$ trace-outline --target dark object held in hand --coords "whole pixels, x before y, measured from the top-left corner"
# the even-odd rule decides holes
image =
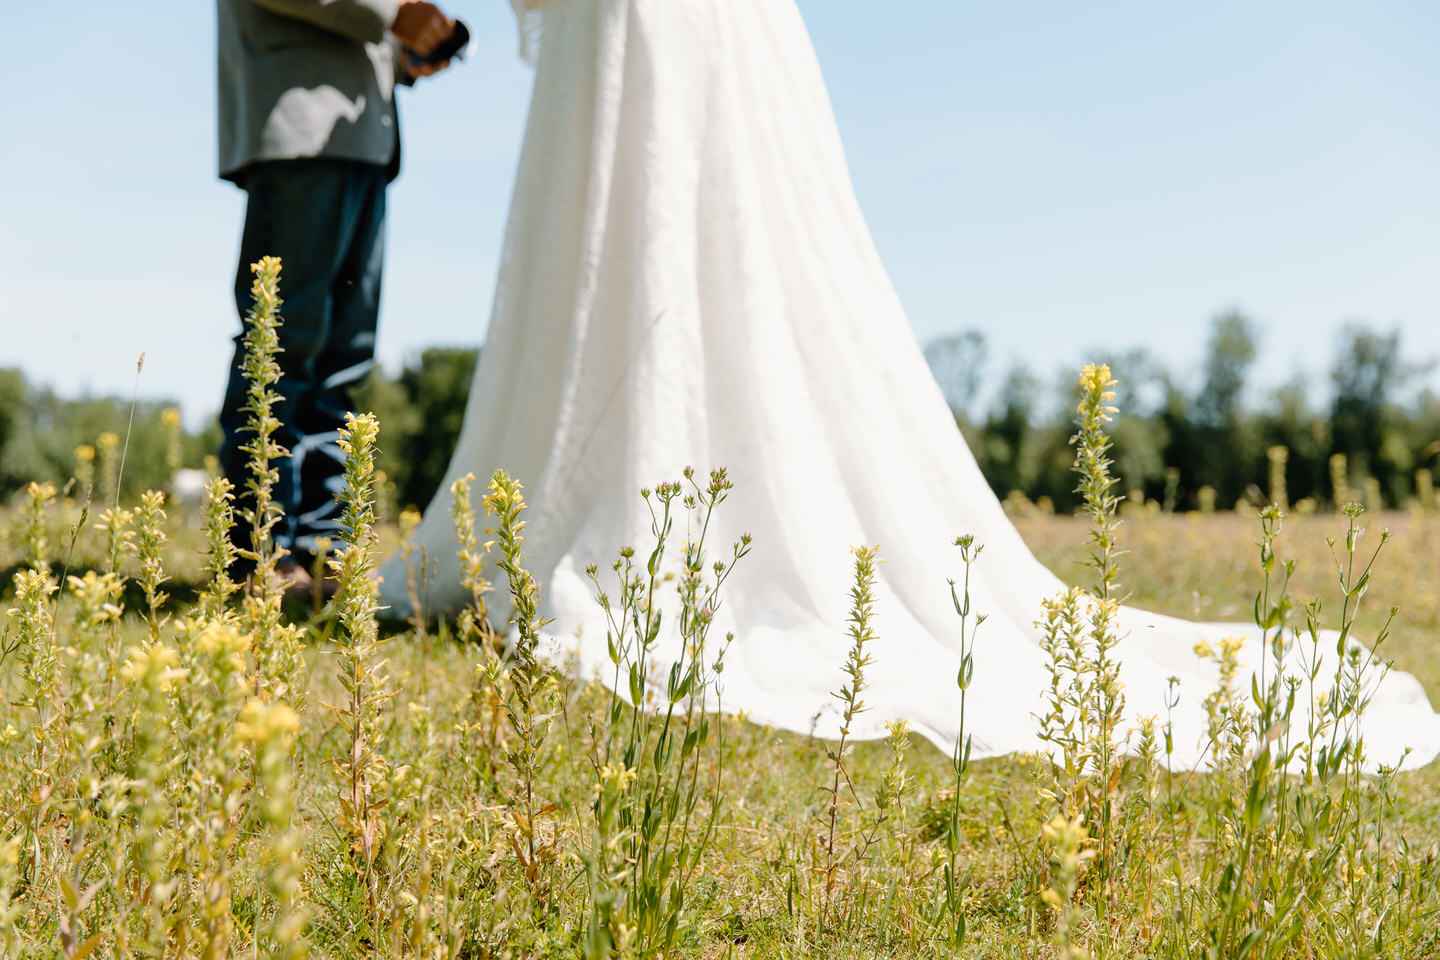
[[[432,50],[430,54],[423,56],[408,48],[406,52],[416,65],[438,66],[457,57],[463,58],[462,53],[470,41],[470,32],[462,21],[456,18],[451,36]]]

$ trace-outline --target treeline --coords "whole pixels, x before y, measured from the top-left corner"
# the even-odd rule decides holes
[[[145,489],[165,487],[177,468],[200,468],[219,447],[219,427],[212,424],[198,433],[185,431],[178,409],[169,401],[141,400],[133,407],[130,398],[106,397],[64,398],[47,388],[30,385],[19,370],[0,368],[0,496],[8,497],[33,481],[52,482],[61,490],[69,483],[75,496],[82,497],[85,489],[75,490],[74,485],[92,485],[96,503],[113,503],[118,482],[120,496],[127,502],[135,502]]]
[[[376,467],[385,473],[384,498],[391,506],[425,508],[439,488],[460,434],[465,407],[480,352],[475,349],[437,347],[424,350],[419,356],[407,362],[396,377],[391,377],[378,366],[357,398],[359,406],[376,414],[381,427]]]
[[[1227,509],[1242,501],[1263,502],[1276,493],[1305,508],[1358,498],[1374,506],[1434,505],[1429,472],[1440,454],[1440,397],[1422,383],[1429,368],[1404,359],[1399,334],[1351,324],[1341,332],[1328,378],[1270,383],[1255,367],[1259,331],[1254,322],[1234,311],[1214,319],[1204,359],[1197,371],[1178,376],[1143,349],[1112,356],[1087,356],[1084,361],[1109,362],[1119,381],[1113,455],[1122,493],[1173,509]],[[186,433],[168,403],[141,401],[129,430],[130,401],[111,397],[67,399],[28,384],[17,370],[0,370],[0,495],[8,496],[35,478],[63,485],[78,475],[111,498],[125,436],[130,436],[120,493],[130,501],[146,488],[165,486],[176,466],[199,467],[218,448],[219,430],[213,423],[198,433]],[[1064,369],[1048,383],[1021,363],[1001,375],[982,411],[978,403],[996,377],[983,334],[967,331],[929,343],[925,355],[990,486],[1002,498],[1048,504],[1065,513],[1077,506],[1070,441],[1077,398],[1076,370]],[[393,377],[378,369],[357,398],[358,407],[376,413],[381,424],[379,467],[385,474],[388,506],[426,506],[437,491],[459,433],[478,350],[434,347],[413,358]]]
[[[1440,397],[1422,383],[1429,366],[1410,363],[1402,355],[1400,334],[1352,324],[1341,331],[1328,378],[1275,381],[1255,369],[1259,329],[1249,318],[1233,311],[1215,318],[1193,388],[1145,350],[1085,359],[1110,363],[1118,382],[1113,455],[1122,493],[1173,509],[1231,508],[1240,501],[1263,503],[1274,495],[1307,509],[1360,499],[1371,506],[1401,507],[1416,501],[1434,505],[1429,472],[1440,453]],[[989,378],[989,358],[983,334],[970,331],[932,341],[925,353],[990,486],[1002,498],[1050,503],[1067,512],[1079,502],[1071,469],[1076,377],[1068,368],[1048,385],[1022,364],[1004,374],[986,410],[975,409]]]
[[[186,431],[173,401],[141,400],[133,406],[130,398],[108,397],[64,398],[50,389],[29,384],[19,370],[0,368],[0,498],[7,499],[33,481],[50,482],[79,498],[90,485],[96,503],[112,503],[118,483],[121,499],[134,503],[146,489],[167,489],[179,468],[216,470],[214,456],[220,447],[220,430],[213,419],[200,431]],[[424,351],[393,378],[378,370],[356,398],[358,408],[375,412],[382,422],[382,452],[376,463],[386,474],[384,498],[390,505],[426,505],[441,481],[458,435],[478,354],[477,350],[437,348]]]

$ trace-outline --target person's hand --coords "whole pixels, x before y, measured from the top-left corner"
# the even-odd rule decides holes
[[[404,46],[423,56],[427,55],[450,36],[454,28],[454,21],[429,0],[402,0],[394,21],[391,26],[391,31]],[[417,69],[414,73],[418,76],[425,76],[444,68],[438,65],[425,72]]]

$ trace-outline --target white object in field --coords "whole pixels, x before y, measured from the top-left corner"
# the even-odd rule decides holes
[[[204,489],[210,478],[205,470],[190,468],[182,468],[175,471],[171,481],[171,497],[174,502],[186,504],[198,504],[204,499]]]

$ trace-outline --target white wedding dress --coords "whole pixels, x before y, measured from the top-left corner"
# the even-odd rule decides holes
[[[478,491],[501,466],[524,483],[528,502],[526,548],[543,593],[556,657],[576,653],[583,668],[608,676],[604,619],[584,570],[594,562],[604,571],[622,544],[645,549],[651,516],[638,491],[696,468],[727,467],[736,487],[718,512],[717,555],[743,530],[753,533],[754,546],[727,584],[714,635],[735,634],[723,675],[724,708],[789,730],[836,734],[854,545],[878,544],[882,558],[866,712],[853,727],[862,737],[883,735],[885,721],[902,718],[948,752],[959,730],[958,621],[946,581],[963,573],[955,536],[969,533],[985,546],[970,580],[974,609],[988,615],[976,642],[966,725],[977,757],[1034,749],[1047,676],[1035,622],[1062,584],[1032,556],[982,478],[912,335],[858,207],[818,63],[794,0],[515,0],[538,37],[535,84],[489,331],[449,474],[416,535],[438,567],[431,608],[462,605],[448,490],[452,478],[474,472]],[[1168,677],[1182,678],[1175,718],[1177,763],[1194,764],[1204,727],[1201,704],[1215,673],[1192,652],[1196,640],[1254,633],[1254,628],[1196,624],[1124,608],[1120,650],[1129,718],[1164,715]],[[1440,752],[1440,722],[1415,678],[1391,672],[1374,701],[1365,733],[1372,759],[1391,763],[1409,746],[1411,767]],[[395,558],[382,570],[386,603],[404,609],[406,570]]]

